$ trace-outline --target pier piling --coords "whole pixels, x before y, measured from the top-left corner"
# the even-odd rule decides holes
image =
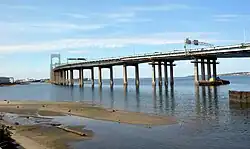
[[[201,59],[201,76],[202,80],[205,80],[205,64],[204,59]]]
[[[91,71],[91,79],[92,87],[94,87],[94,68],[92,66]]]
[[[110,87],[112,87],[114,82],[113,81],[113,67],[112,66],[108,69],[110,69]]]
[[[174,85],[174,81],[173,68],[173,61],[170,61],[170,85],[173,86]]]
[[[156,84],[156,79],[155,66],[155,62],[152,62],[152,85],[155,86]]]
[[[138,86],[139,86],[140,83],[139,78],[139,68],[138,64],[135,64],[135,85]]]
[[[127,67],[125,63],[123,66],[123,76],[124,86],[127,86],[128,85],[127,78]]]
[[[70,69],[70,85],[73,86],[74,84],[74,73],[73,69]]]
[[[207,79],[208,81],[211,77],[211,64],[210,59],[207,59]]]
[[[99,80],[98,78],[99,84],[99,86],[102,86],[102,69],[99,65],[98,69],[99,71],[98,70],[99,76]]]
[[[166,87],[168,84],[168,74],[167,61],[164,61],[164,78],[165,80],[164,81]]]
[[[160,87],[162,84],[162,72],[161,65],[161,61],[158,61],[158,83]]]

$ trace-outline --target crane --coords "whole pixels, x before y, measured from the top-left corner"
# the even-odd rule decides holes
[[[184,50],[185,48],[185,52],[187,55],[187,45],[192,45],[192,44],[197,46],[201,45],[200,46],[215,47],[213,46],[215,45],[204,42],[199,42],[198,40],[194,40],[192,41],[188,38],[186,38],[185,41]]]
[[[193,40],[192,42],[189,38],[186,38],[185,43],[185,47],[186,49],[186,45],[191,45],[191,44],[199,46],[198,45],[204,46],[213,47],[215,46],[212,44],[210,44],[205,42],[201,42],[197,40]]]

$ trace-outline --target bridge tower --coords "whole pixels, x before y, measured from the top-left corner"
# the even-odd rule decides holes
[[[51,54],[50,59],[50,81],[53,82],[54,80],[54,75],[53,68],[56,67],[56,66],[61,64],[61,58],[60,54]],[[53,59],[56,58],[57,60],[57,62],[55,63],[53,63]]]

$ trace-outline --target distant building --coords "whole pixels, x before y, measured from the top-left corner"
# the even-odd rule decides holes
[[[0,77],[0,84],[7,84],[14,83],[14,78],[10,77]]]

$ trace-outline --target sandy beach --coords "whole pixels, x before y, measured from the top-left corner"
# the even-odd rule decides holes
[[[1,101],[0,104],[0,112],[4,112],[20,114],[27,114],[34,115],[38,113],[39,115],[46,116],[53,116],[67,114],[79,116],[98,120],[112,121],[117,122],[130,124],[149,125],[163,125],[172,124],[176,123],[176,119],[172,117],[167,117],[155,115],[151,115],[143,113],[123,111],[122,110],[106,109],[102,107],[94,106],[90,104],[77,102],[45,102],[39,101],[41,102],[27,101],[11,101],[9,102],[5,101]]]
[[[0,101],[0,112],[12,113],[17,114],[21,116],[55,116],[72,115],[94,119],[98,120],[111,121],[119,123],[142,125],[148,127],[159,125],[166,125],[173,124],[177,123],[176,119],[172,117],[167,117],[155,115],[151,115],[143,113],[133,112],[111,109],[107,109],[86,103],[74,102],[60,102],[26,101]],[[91,139],[94,134],[94,130],[82,130],[84,124],[80,127],[70,127],[71,130],[82,131],[87,136],[82,136],[72,133],[63,130],[53,126],[47,126],[37,125],[25,126],[9,124],[16,128],[13,131],[13,138],[21,145],[25,148],[29,149],[35,149],[48,148],[54,149],[59,148],[61,149],[68,148],[67,142],[87,139]]]

